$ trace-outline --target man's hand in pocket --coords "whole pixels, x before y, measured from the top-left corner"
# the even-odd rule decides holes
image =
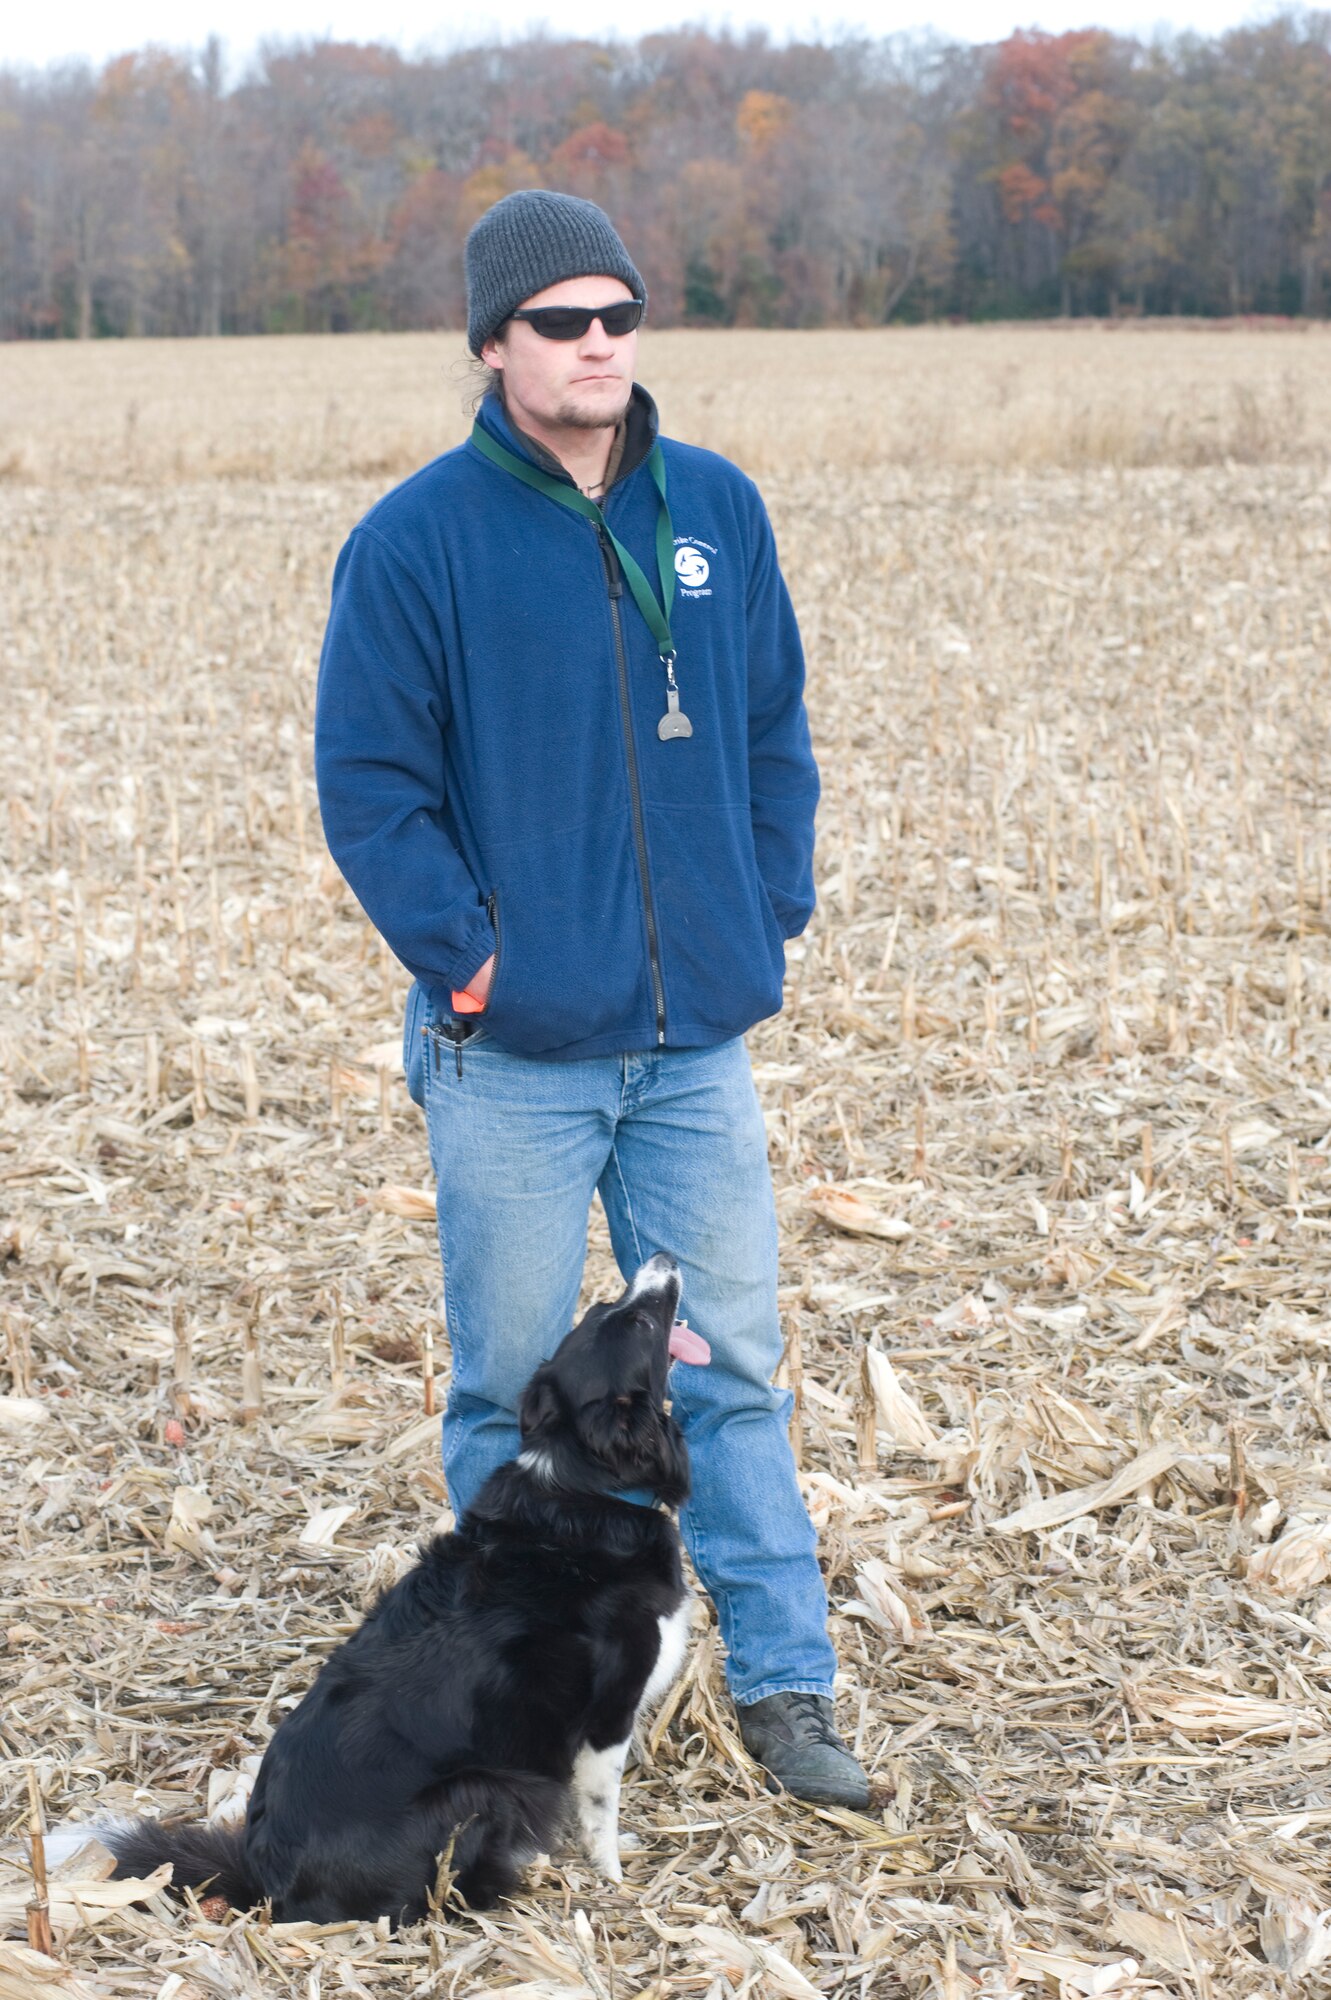
[[[455,990],[451,996],[454,1009],[458,1014],[477,1014],[484,1011],[488,1001],[495,963],[495,955],[491,954],[461,992]]]

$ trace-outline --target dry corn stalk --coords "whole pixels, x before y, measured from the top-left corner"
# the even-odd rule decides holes
[[[239,1414],[241,1423],[252,1423],[262,1414],[264,1403],[262,1360],[259,1335],[259,1312],[257,1305],[247,1316],[243,1339],[241,1375],[241,1404]]]
[[[171,1396],[176,1415],[182,1424],[190,1422],[195,1415],[195,1408],[190,1392],[193,1372],[192,1333],[187,1312],[181,1300],[172,1301],[171,1320],[173,1339],[173,1377],[171,1385]]]
[[[39,1784],[35,1767],[30,1763],[27,1770],[27,1785],[29,1804],[29,1835],[32,1872],[32,1890],[24,1904],[28,1942],[34,1950],[48,1953],[51,1949],[51,1924],[46,1869],[44,1827]]]
[[[436,1410],[434,1342],[432,1325],[427,1318],[423,1328],[421,1344],[421,1355],[423,1410],[426,1417],[434,1417]]]
[[[862,1350],[856,1399],[857,1449],[857,1464],[860,1472],[871,1476],[877,1471],[876,1401],[869,1358],[870,1350],[867,1346]]]

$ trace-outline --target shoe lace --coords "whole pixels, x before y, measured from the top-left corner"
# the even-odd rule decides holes
[[[811,1693],[795,1691],[787,1695],[787,1719],[796,1740],[808,1743],[829,1744],[839,1748],[844,1747],[820,1697]]]

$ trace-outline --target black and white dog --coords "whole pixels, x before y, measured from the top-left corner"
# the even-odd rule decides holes
[[[636,1716],[668,1690],[684,1662],[690,1610],[676,1529],[665,1512],[616,1497],[616,1489],[648,1488],[670,1507],[687,1498],[690,1473],[682,1434],[664,1407],[670,1356],[703,1364],[707,1343],[676,1321],[681,1274],[667,1254],[645,1263],[616,1303],[595,1305],[533,1376],[520,1405],[522,1453],[490,1477],[454,1532],[431,1540],[417,1565],[383,1596],[356,1633],[330,1656],[307,1695],[281,1723],[266,1750],[242,1828],[138,1820],[92,1829],[115,1852],[121,1877],[172,1862],[174,1882],[222,1895],[236,1908],[270,1899],[276,1920],[422,1919],[446,1854],[466,1903],[485,1908],[516,1885],[522,1867],[571,1827],[601,1875],[619,1882],[618,1811],[621,1776]]]

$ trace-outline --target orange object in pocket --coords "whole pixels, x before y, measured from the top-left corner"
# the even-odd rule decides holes
[[[451,994],[451,1003],[456,1014],[467,1015],[479,1014],[485,1011],[485,1004],[466,991],[454,990]]]

